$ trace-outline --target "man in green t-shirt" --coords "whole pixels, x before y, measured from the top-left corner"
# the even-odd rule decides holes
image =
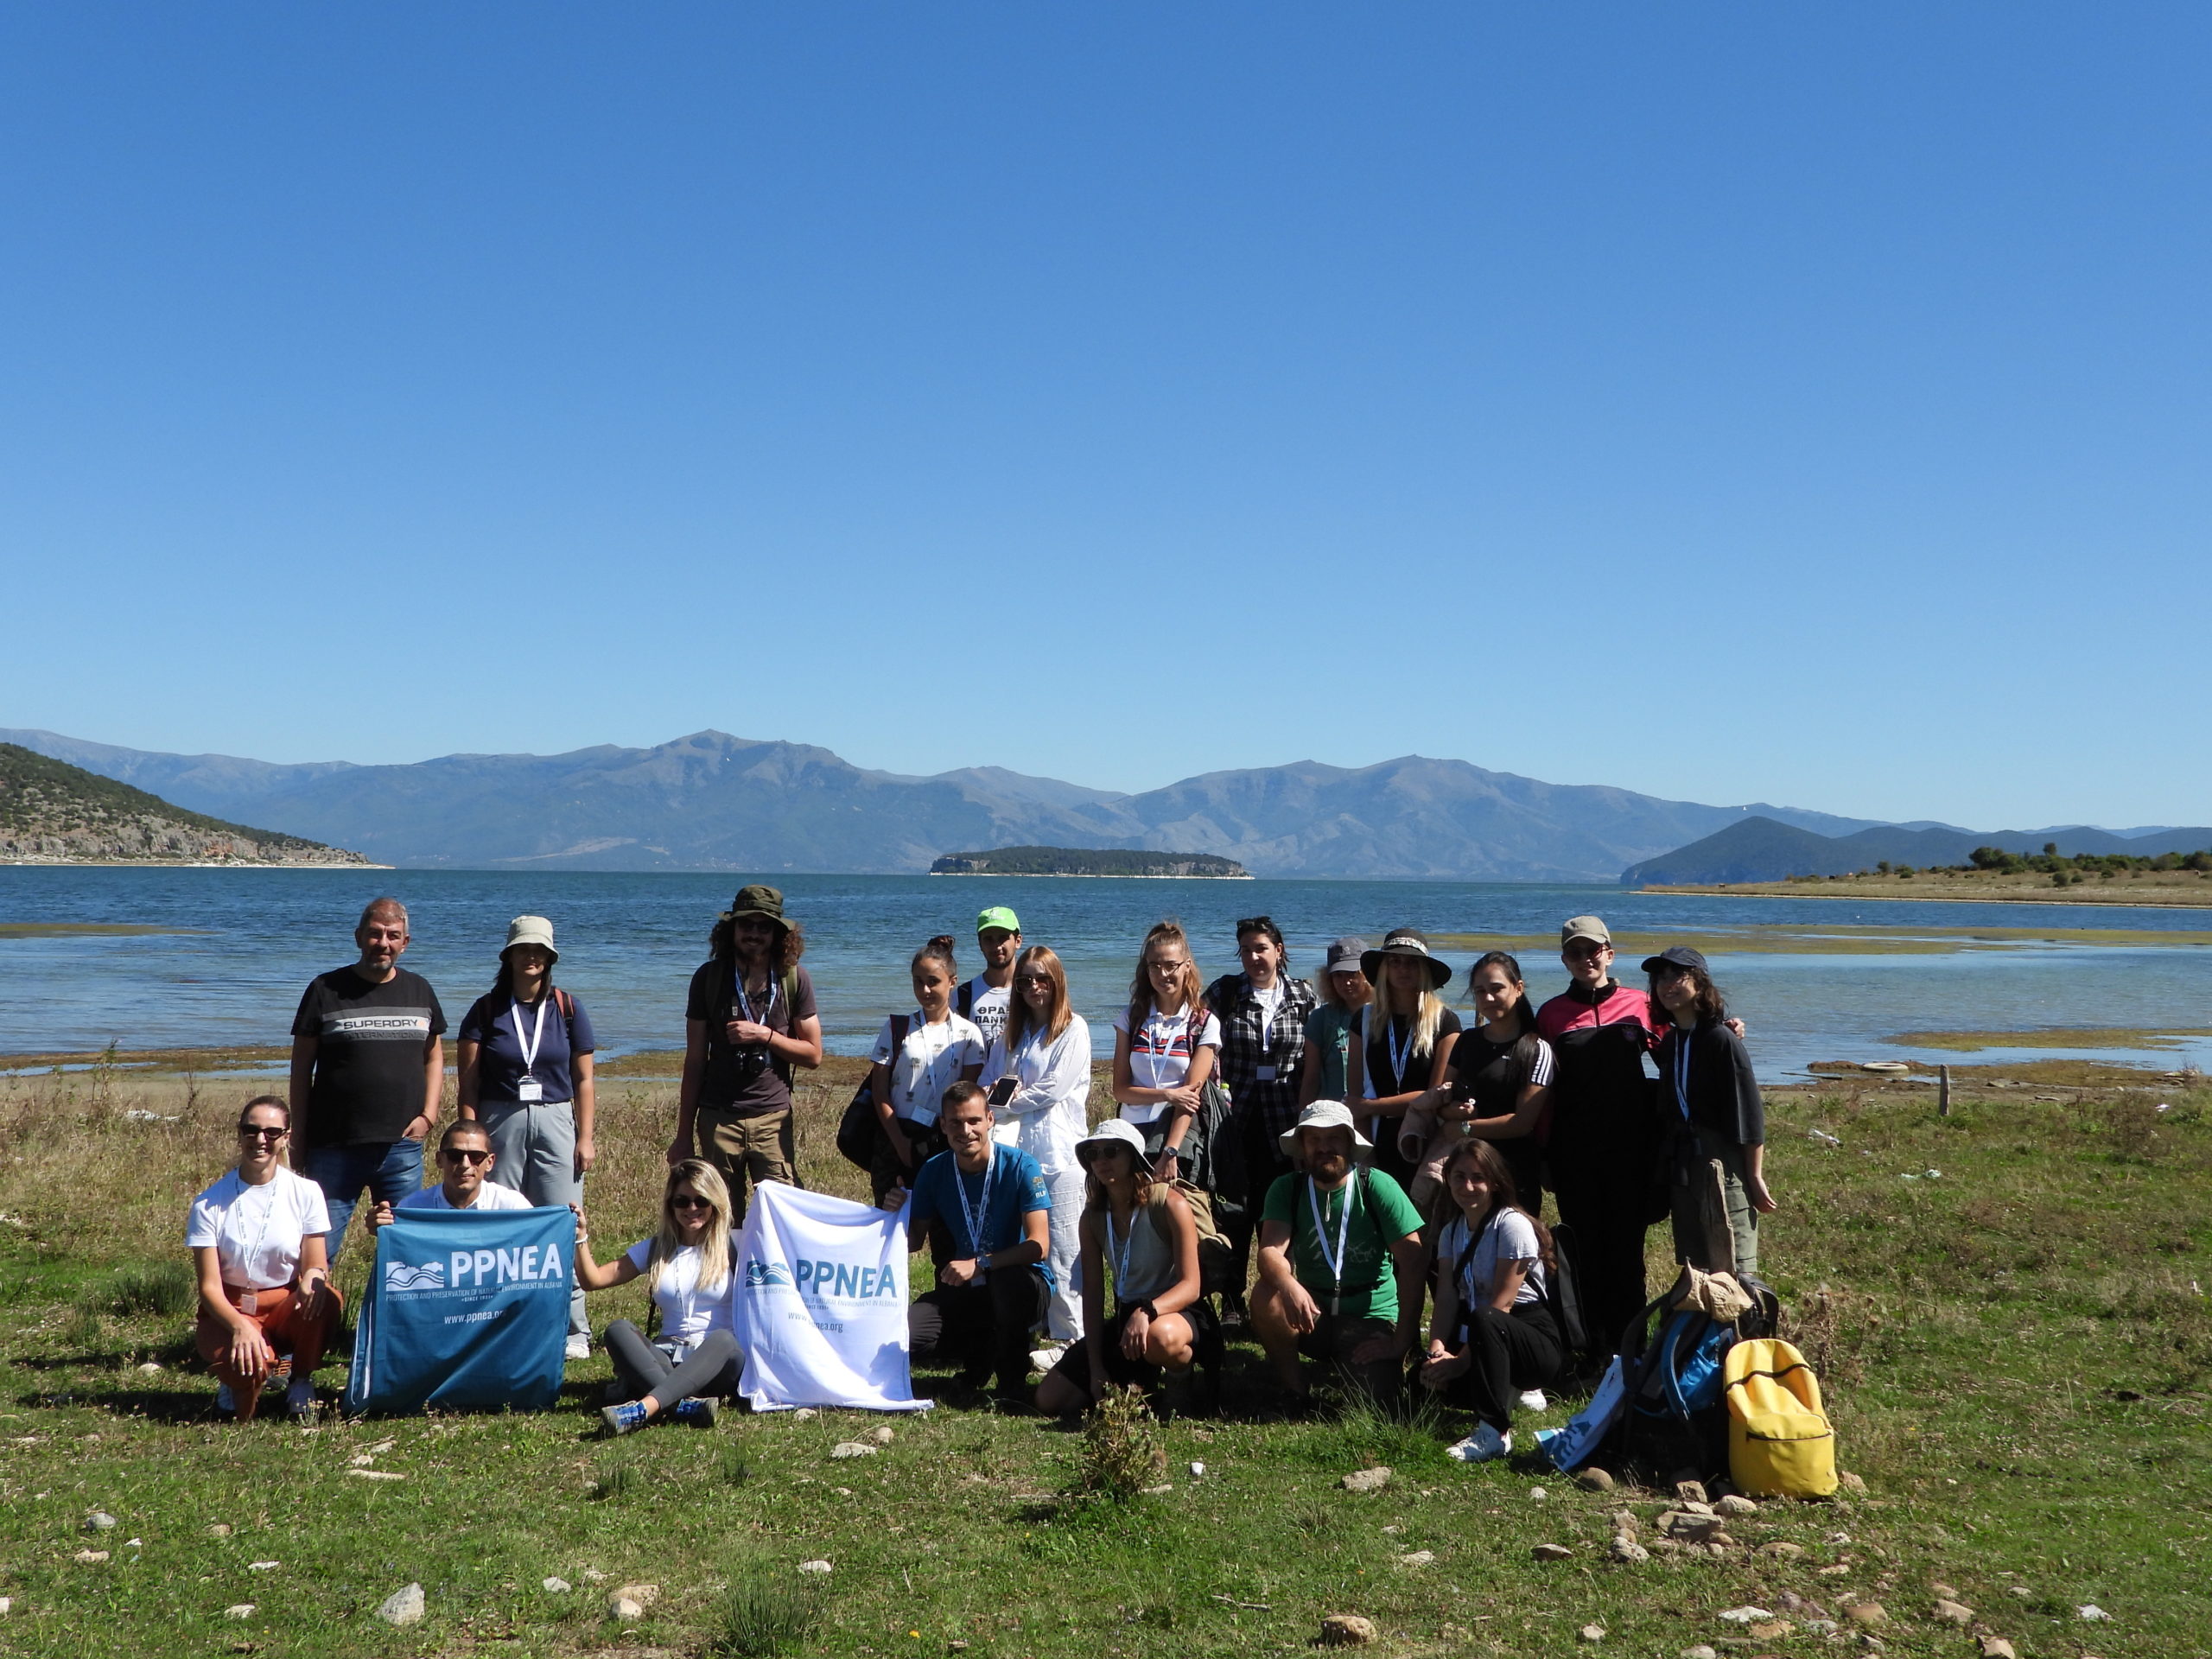
[[[1303,1402],[1310,1395],[1300,1366],[1300,1355],[1337,1363],[1351,1384],[1382,1400],[1395,1394],[1418,1324],[1422,1301],[1421,1216],[1399,1185],[1388,1173],[1353,1166],[1353,1155],[1372,1145],[1358,1134],[1351,1111],[1339,1101],[1317,1101],[1306,1106],[1280,1142],[1301,1171],[1278,1178],[1270,1186],[1262,1211],[1258,1279],[1249,1306],[1252,1325],[1292,1399]]]

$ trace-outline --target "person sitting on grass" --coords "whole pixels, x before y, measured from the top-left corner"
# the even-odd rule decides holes
[[[325,1197],[319,1185],[296,1173],[283,1162],[291,1134],[289,1107],[278,1096],[261,1095],[248,1103],[237,1126],[240,1153],[235,1166],[194,1198],[188,1212],[186,1243],[193,1254],[200,1303],[194,1344],[219,1381],[216,1404],[242,1422],[253,1419],[263,1386],[277,1366],[277,1345],[289,1346],[292,1364],[286,1409],[296,1420],[312,1416],[316,1402],[311,1379],[340,1308],[340,1294],[327,1280],[327,1238],[331,1224]]]
[[[1475,1412],[1479,1421],[1472,1433],[1450,1449],[1452,1455],[1468,1463],[1491,1460],[1510,1452],[1514,1391],[1546,1389],[1556,1381],[1567,1360],[1559,1330],[1544,1300],[1546,1274],[1553,1264],[1548,1232],[1518,1202],[1514,1179],[1501,1151],[1489,1141],[1468,1140],[1453,1149],[1443,1166],[1443,1185],[1458,1212],[1439,1236],[1435,1269],[1435,1300],[1426,1362],[1418,1374],[1424,1387]]]
[[[380,1199],[370,1220],[372,1231],[392,1223],[396,1209],[433,1210],[518,1211],[532,1207],[528,1198],[518,1190],[488,1180],[497,1160],[491,1146],[487,1126],[480,1120],[462,1119],[450,1123],[442,1135],[437,1155],[441,1182],[406,1195],[396,1205]]]
[[[615,1287],[643,1275],[661,1317],[660,1339],[650,1342],[630,1319],[616,1319],[603,1337],[624,1400],[606,1407],[601,1414],[609,1435],[628,1434],[663,1414],[698,1427],[713,1427],[721,1397],[735,1391],[742,1363],[733,1330],[734,1281],[730,1195],[720,1173],[702,1159],[681,1160],[667,1174],[659,1231],[604,1268],[593,1261],[585,1216],[576,1206],[575,1280],[588,1291]]]
[[[1078,1226],[1084,1336],[1068,1348],[1033,1396],[1039,1410],[1052,1415],[1074,1415],[1097,1402],[1110,1386],[1153,1387],[1163,1372],[1173,1380],[1187,1376],[1194,1358],[1194,1336],[1189,1311],[1200,1299],[1200,1280],[1196,1227],[1187,1202],[1171,1185],[1154,1179],[1141,1132],[1130,1123],[1109,1119],[1077,1144],[1076,1155],[1088,1174],[1087,1202]],[[1111,1321],[1103,1317],[1103,1287],[1110,1264],[1116,1309]]]
[[[1277,1178],[1268,1192],[1262,1213],[1258,1281],[1251,1300],[1251,1322],[1284,1389],[1299,1406],[1311,1398],[1300,1363],[1301,1355],[1335,1363],[1353,1388],[1378,1401],[1395,1398],[1422,1301],[1421,1218],[1399,1184],[1385,1172],[1352,1166],[1355,1153],[1373,1150],[1343,1102],[1318,1101],[1309,1104],[1281,1141],[1302,1171]]]
[[[1048,1266],[1050,1194],[1039,1165],[1029,1154],[994,1139],[995,1116],[984,1090],[972,1082],[959,1082],[944,1090],[939,1122],[949,1148],[927,1160],[915,1174],[906,1223],[910,1249],[921,1249],[934,1223],[943,1223],[954,1255],[938,1267],[936,1287],[917,1299],[908,1310],[910,1363],[923,1364],[945,1351],[961,1365],[960,1385],[978,1389],[995,1370],[1001,1404],[1027,1405],[1031,1333],[1046,1319],[1053,1281]],[[894,1186],[881,1202],[894,1209],[906,1196]]]

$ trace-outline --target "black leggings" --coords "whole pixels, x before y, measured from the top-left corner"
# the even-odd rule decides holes
[[[1033,1263],[1018,1267],[990,1268],[984,1285],[941,1286],[920,1296],[907,1308],[911,1363],[918,1364],[948,1355],[962,1367],[963,1382],[976,1387],[995,1370],[1001,1392],[1027,1395],[1030,1333],[1045,1320],[1050,1292],[1042,1270]]]
[[[1461,1334],[1475,1361],[1452,1393],[1455,1402],[1472,1408],[1483,1421],[1503,1432],[1511,1427],[1514,1397],[1518,1389],[1547,1388],[1556,1380],[1565,1359],[1557,1328],[1549,1311],[1540,1302],[1517,1304],[1510,1314],[1488,1306],[1475,1310]]]
[[[604,1341],[626,1399],[633,1401],[652,1393],[665,1410],[684,1398],[728,1395],[736,1392],[742,1359],[734,1337],[727,1330],[711,1330],[679,1363],[648,1340],[632,1321],[622,1319],[613,1322],[604,1332]]]

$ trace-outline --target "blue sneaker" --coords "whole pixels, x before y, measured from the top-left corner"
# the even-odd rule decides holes
[[[1448,1455],[1462,1462],[1477,1463],[1491,1461],[1508,1455],[1513,1447],[1510,1431],[1502,1432],[1485,1423],[1479,1424],[1472,1433],[1448,1449]]]
[[[642,1402],[627,1402],[604,1408],[601,1414],[608,1435],[613,1437],[633,1432],[645,1427],[650,1419]]]
[[[709,1429],[715,1426],[721,1402],[714,1397],[689,1397],[681,1401],[673,1408],[671,1414],[675,1421],[694,1427]]]

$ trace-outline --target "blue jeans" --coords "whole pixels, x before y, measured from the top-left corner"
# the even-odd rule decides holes
[[[378,1201],[394,1204],[423,1185],[423,1143],[403,1137],[391,1143],[314,1147],[307,1150],[304,1173],[322,1190],[331,1225],[327,1239],[327,1258],[334,1267],[353,1211],[365,1186]]]

